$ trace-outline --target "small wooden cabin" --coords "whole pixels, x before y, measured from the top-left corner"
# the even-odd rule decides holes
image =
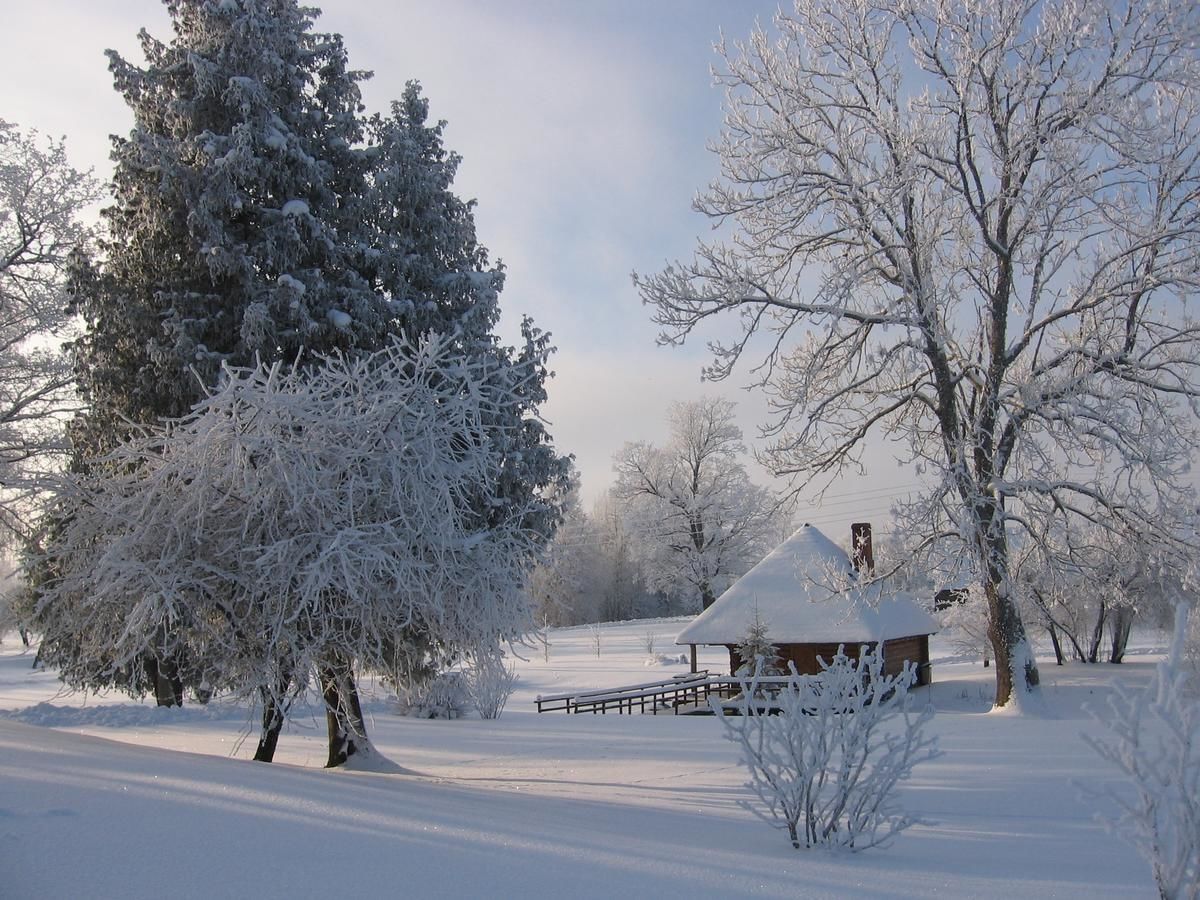
[[[864,645],[872,649],[882,643],[885,673],[896,674],[907,660],[918,666],[918,684],[928,684],[931,678],[928,637],[938,629],[934,620],[910,595],[887,590],[884,584],[858,572],[859,566],[868,572],[871,558],[870,529],[855,525],[854,543],[857,568],[848,554],[813,526],[806,524],[738,580],[676,637],[676,644],[691,646],[694,672],[697,645],[723,645],[729,650],[731,674],[743,664],[735,649],[756,619],[763,622],[784,666],[790,661],[801,675],[820,673],[819,658],[828,662],[842,645],[848,655],[855,659]]]

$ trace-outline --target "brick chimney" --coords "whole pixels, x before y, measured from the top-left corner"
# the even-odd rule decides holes
[[[851,558],[855,570],[869,576],[874,574],[874,565],[871,523],[860,522],[851,524],[851,541],[852,551]]]

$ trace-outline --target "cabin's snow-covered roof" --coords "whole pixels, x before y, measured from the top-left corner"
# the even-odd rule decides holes
[[[759,562],[677,635],[676,644],[735,644],[743,638],[757,617],[767,625],[769,639],[776,644],[808,643],[868,642],[937,632],[936,622],[907,594],[889,591],[880,580],[861,586],[848,555],[815,527],[806,524]]]

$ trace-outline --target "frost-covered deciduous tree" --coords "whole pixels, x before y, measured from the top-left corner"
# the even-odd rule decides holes
[[[599,530],[580,506],[578,475],[572,471],[569,485],[558,497],[563,519],[530,578],[530,588],[536,620],[554,626],[565,626],[598,621],[603,598],[604,550]]]
[[[141,690],[140,662],[148,647],[161,659],[178,660],[187,680],[262,698],[265,719],[256,759],[270,759],[289,705],[314,673],[328,709],[331,766],[370,748],[353,678],[360,668],[387,669],[397,635],[412,631],[444,662],[491,652],[530,627],[525,575],[544,543],[536,497],[514,505],[505,494],[505,446],[494,440],[496,422],[522,406],[522,384],[537,377],[535,361],[463,359],[450,341],[433,336],[416,345],[399,339],[367,358],[331,357],[310,371],[288,370],[279,364],[227,370],[221,384],[187,416],[117,446],[98,469],[78,475],[65,486],[57,533],[41,561],[36,623],[44,635],[42,658],[75,688],[101,688],[116,683]]]
[[[627,444],[614,460],[618,480],[611,491],[621,507],[627,527],[635,536],[646,561],[650,584],[658,590],[675,591],[685,584],[706,610],[731,581],[745,572],[775,544],[786,520],[777,497],[768,488],[752,483],[742,461],[746,449],[734,417],[735,404],[721,398],[706,398],[696,401],[673,404],[669,413],[670,435],[666,445],[660,448],[643,442]]]
[[[636,539],[620,506],[609,496],[602,496],[596,502],[591,519],[600,538],[599,621],[611,622],[643,617],[654,604],[647,582],[644,556],[635,545]]]
[[[1101,796],[1121,810],[1116,828],[1130,839],[1151,864],[1162,900],[1194,900],[1200,896],[1200,694],[1184,661],[1184,644],[1188,629],[1189,608],[1182,603],[1177,607],[1173,640],[1168,657],[1159,663],[1147,687],[1135,691],[1116,683],[1105,710],[1094,711],[1111,731],[1108,737],[1083,736],[1094,749],[1132,782],[1134,797],[1118,791],[1103,792]]]
[[[99,184],[90,176],[70,167],[63,144],[22,134],[15,126],[0,120],[0,485],[5,499],[0,504],[0,529],[25,536],[29,529],[24,502],[29,492],[25,477],[62,458],[66,450],[62,419],[73,408],[71,363],[61,349],[69,319],[63,281],[71,254],[87,247],[93,235],[80,221],[82,210],[100,198]]]
[[[1200,330],[1188,307],[1200,277],[1200,54],[1200,11],[1172,0],[1112,4],[1032,0],[993,5],[935,0],[831,3],[797,0],[745,43],[721,48],[728,114],[718,150],[724,175],[697,199],[698,210],[726,226],[719,238],[701,243],[694,259],[635,279],[667,342],[680,342],[715,317],[736,316],[741,334],[717,343],[709,378],[727,378],[745,357],[757,355],[756,377],[778,411],[778,439],[768,453],[777,472],[808,482],[858,464],[868,434],[900,439],[937,487],[928,508],[947,514],[932,531],[953,530],[972,553],[987,600],[1000,706],[1036,690],[1038,675],[1010,577],[1010,530],[1039,534],[1044,520],[1076,518],[1153,529],[1159,511],[1180,505],[1181,470],[1195,450]]]
[[[1195,544],[1177,513],[1160,524],[1174,538],[1166,542],[1151,532],[1136,533],[1084,523],[1075,528],[1057,528],[1037,542],[1029,542],[1014,553],[1013,573],[1026,603],[1029,619],[1047,628],[1061,665],[1066,647],[1078,661],[1121,663],[1134,619],[1162,625],[1169,619],[1173,603],[1183,592]]]
[[[727,738],[737,744],[752,778],[748,783],[759,803],[746,806],[763,820],[787,830],[794,848],[822,846],[860,850],[883,845],[914,822],[899,806],[894,793],[898,784],[909,777],[914,766],[937,755],[936,740],[923,732],[933,713],[931,706],[915,715],[909,710],[907,692],[915,677],[910,663],[897,675],[885,676],[881,657],[864,649],[858,661],[850,658],[840,651],[816,676],[794,675],[771,698],[753,675],[744,678],[736,714],[730,714],[719,700],[710,701],[721,719]]]
[[[168,43],[142,32],[143,67],[109,53],[115,84],[134,116],[134,128],[114,142],[114,203],[104,212],[109,231],[96,261],[76,267],[71,288],[86,329],[75,345],[78,385],[87,407],[71,426],[75,467],[90,469],[133,428],[184,415],[217,383],[222,366],[308,365],[324,353],[365,354],[384,348],[395,335],[438,334],[445,348],[469,364],[510,358],[494,334],[505,273],[476,240],[472,206],[451,191],[459,159],[442,145],[442,124],[428,122],[428,104],[413,82],[386,115],[365,116],[359,86],[367,74],[351,70],[341,37],[312,31],[316,12],[288,0],[166,0],[175,32]],[[504,466],[498,485],[476,498],[481,518],[502,522],[518,509],[533,517],[526,525],[549,537],[558,521],[556,506],[535,501],[539,493],[565,476],[565,462],[554,451],[536,411],[545,398],[547,337],[526,321],[518,354],[523,378],[504,387],[517,399],[484,423]],[[180,702],[182,660],[159,659],[147,650],[161,702]],[[402,630],[393,635],[393,659],[422,666],[429,656],[420,634]]]

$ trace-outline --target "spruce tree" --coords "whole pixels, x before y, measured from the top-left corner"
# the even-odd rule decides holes
[[[169,43],[140,34],[145,65],[140,67],[109,51],[115,85],[134,114],[134,128],[114,143],[114,204],[104,212],[108,233],[98,260],[76,266],[71,292],[86,329],[76,343],[77,379],[88,408],[71,425],[75,468],[86,473],[102,469],[104,456],[136,426],[184,415],[221,378],[221,366],[279,362],[285,367],[316,365],[330,351],[352,356],[380,349],[395,335],[442,334],[465,359],[494,359],[493,378],[513,380],[515,401],[489,423],[494,444],[506,452],[502,484],[473,504],[480,525],[501,517],[505,503],[530,510],[528,526],[548,540],[559,519],[554,505],[526,502],[566,476],[566,462],[554,451],[535,411],[545,397],[547,337],[526,321],[521,348],[503,347],[495,335],[504,272],[476,239],[471,205],[451,190],[459,159],[443,146],[443,123],[432,123],[418,85],[412,82],[388,115],[364,115],[359,85],[369,74],[351,70],[341,37],[313,31],[316,13],[289,0],[165,0],[175,31]],[[148,671],[124,674],[131,689],[161,688],[160,701],[177,702],[184,682],[203,679],[204,663],[165,634],[156,647],[147,647]],[[321,680],[345,687],[353,660],[333,659]],[[429,634],[396,635],[398,646],[437,646]]]
[[[104,212],[108,232],[99,266],[77,274],[73,294],[88,328],[77,344],[77,376],[89,409],[74,424],[76,462],[83,464],[121,439],[123,421],[147,423],[184,414],[215,379],[223,362],[241,365],[378,342],[379,316],[348,317],[349,310],[382,303],[347,260],[356,236],[343,227],[351,220],[353,198],[363,195],[366,164],[359,87],[363,74],[350,71],[341,39],[311,32],[313,14],[286,0],[167,0],[175,37],[167,44],[141,32],[144,69],[109,51],[115,86],[135,116],[129,136],[113,139],[115,203]]]

